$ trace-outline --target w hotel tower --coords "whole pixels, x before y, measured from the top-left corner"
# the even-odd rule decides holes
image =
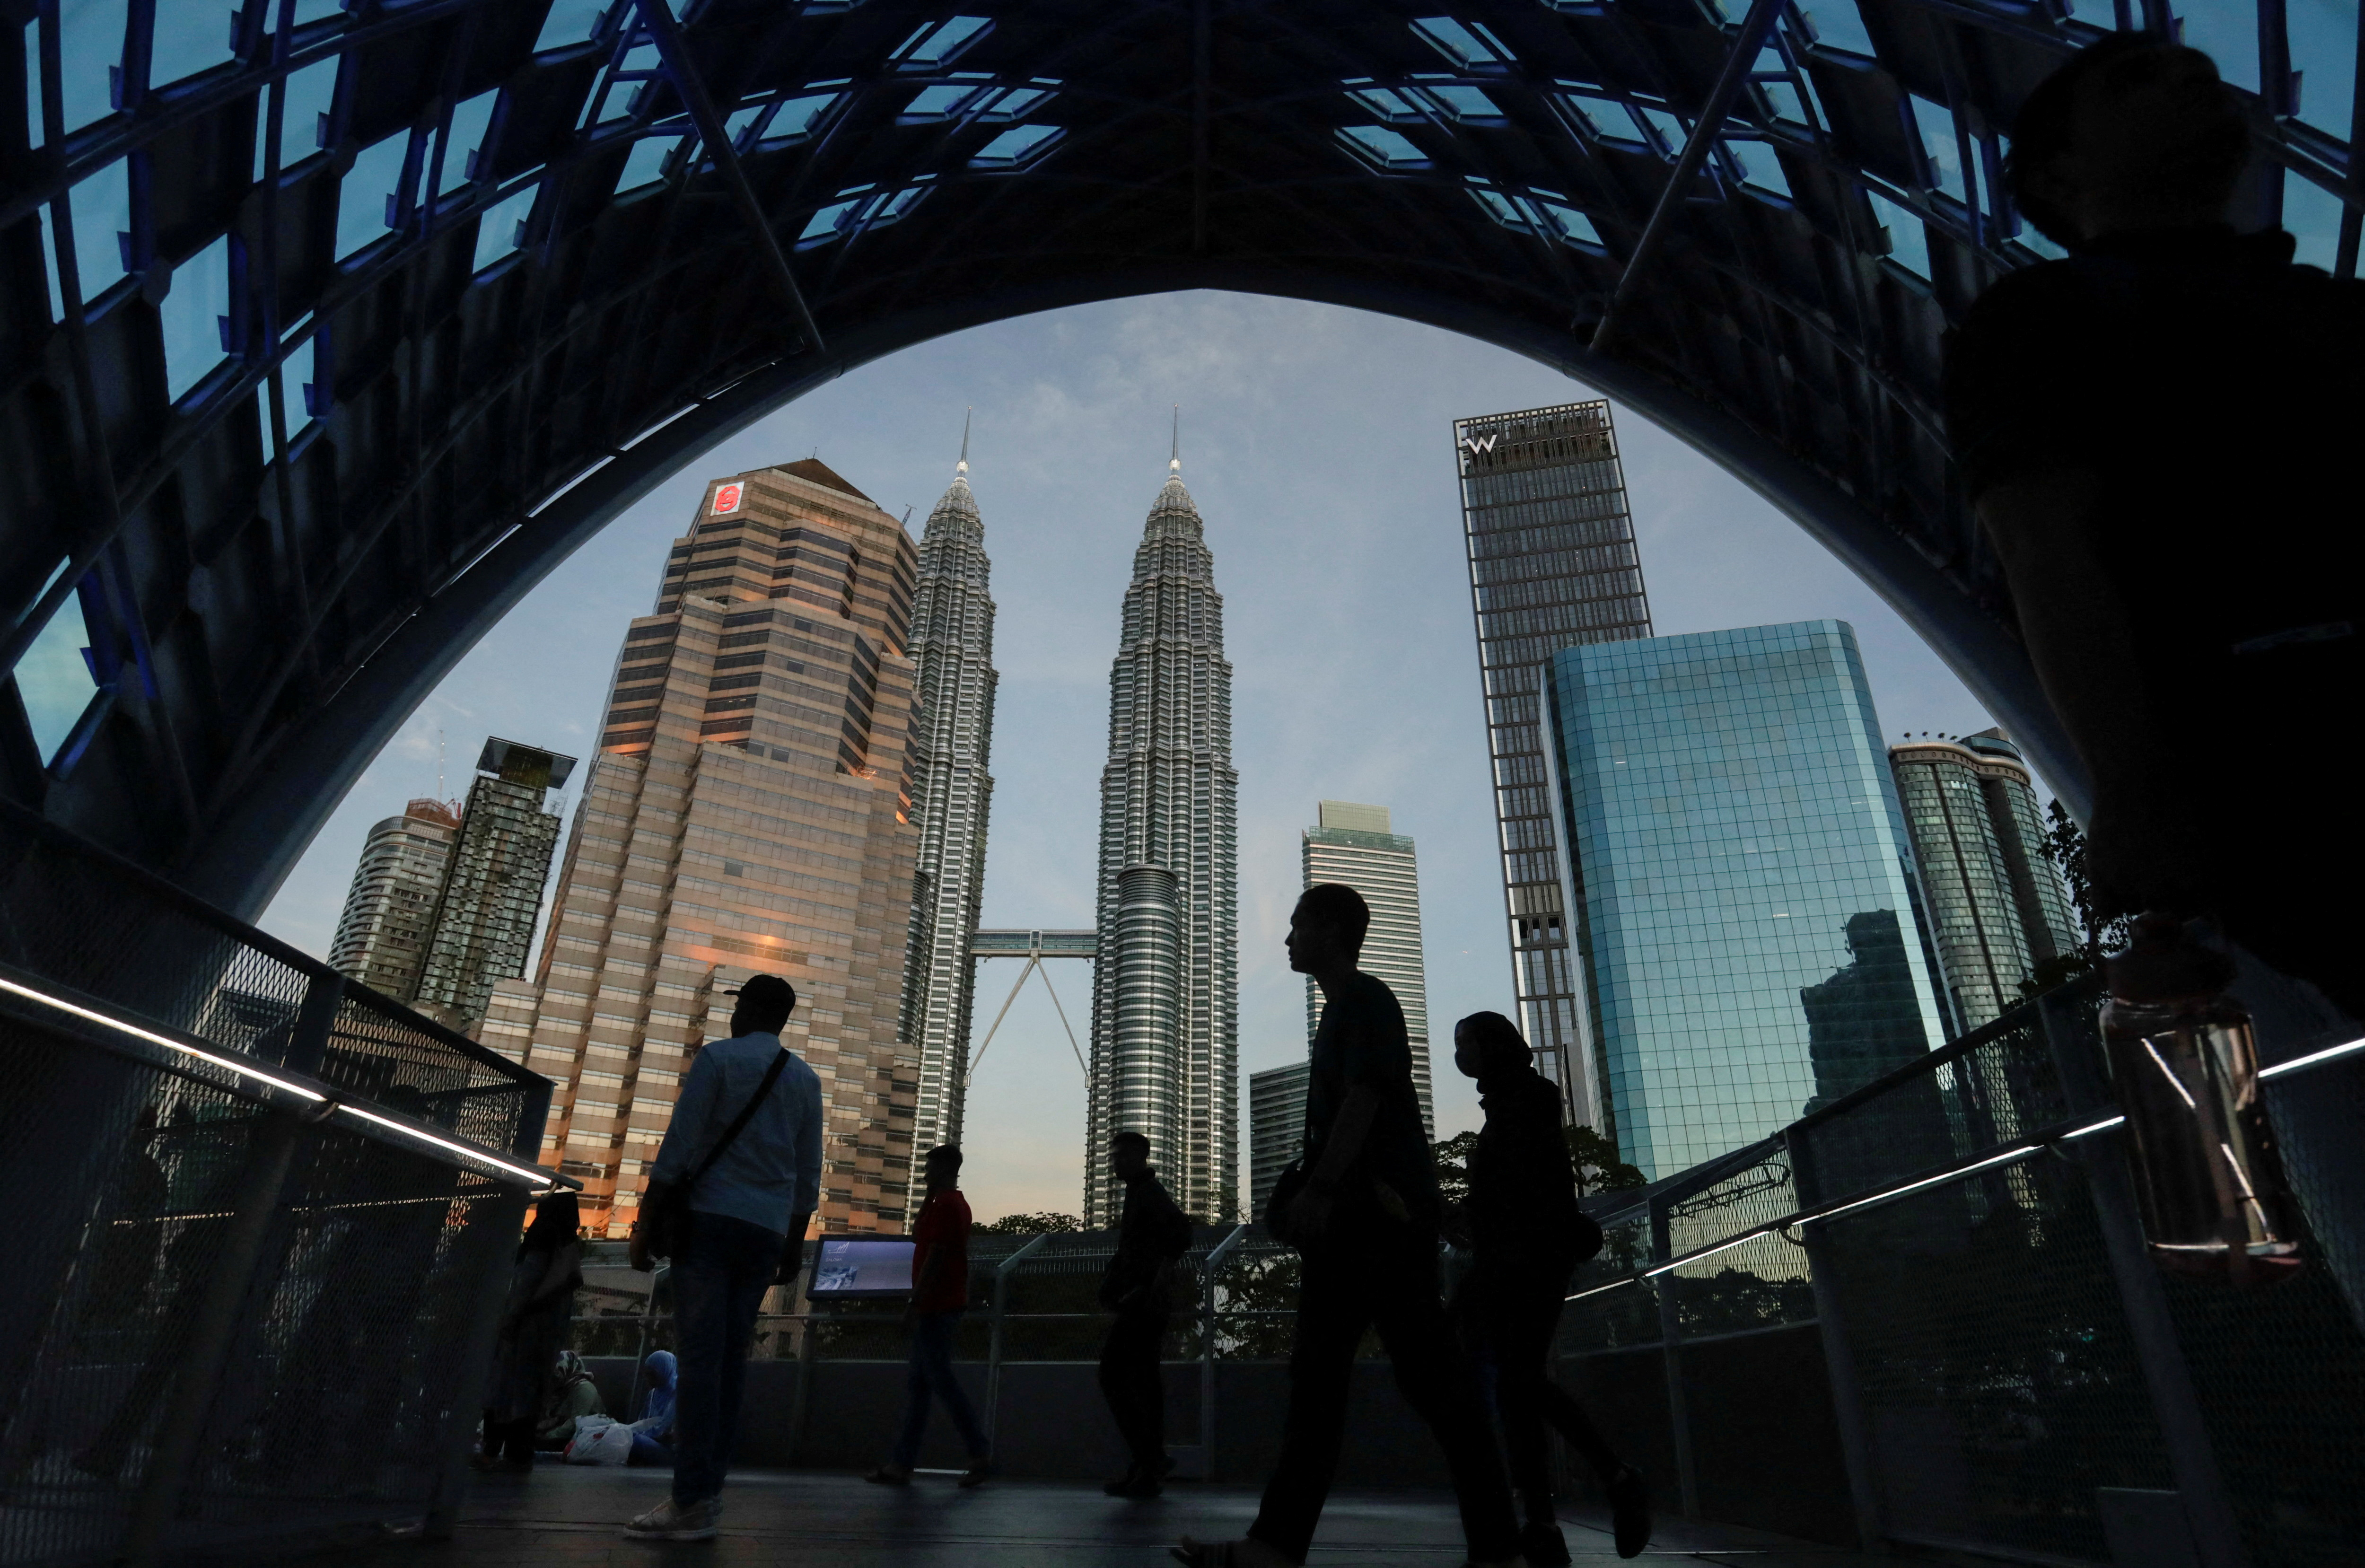
[[[1117,1223],[1124,1190],[1107,1172],[1106,1144],[1119,1131],[1144,1133],[1168,1188],[1184,1213],[1211,1220],[1231,1216],[1237,1205],[1237,774],[1230,762],[1230,666],[1223,654],[1221,598],[1213,588],[1212,554],[1175,461],[1149,516],[1123,605],[1121,644],[1112,668],[1109,753],[1102,781],[1098,913],[1086,1160],[1085,1224],[1094,1228]]]
[[[705,1040],[728,1035],[733,989],[755,971],[785,975],[801,998],[786,1040],[821,1076],[826,1102],[822,1223],[828,1231],[900,1231],[905,1225],[917,1058],[896,1035],[915,857],[908,756],[914,667],[905,653],[916,553],[900,523],[819,461],[805,460],[712,482],[689,534],[674,544],[655,612],[632,622],[617,666],[600,750],[571,834],[537,983],[499,987],[484,1038],[497,1047],[530,1043],[526,1064],[562,1083],[543,1153],[585,1182],[583,1203],[591,1235],[622,1235],[633,1217],[689,1059]]]
[[[1563,871],[1582,886],[1582,868],[1563,864],[1565,851],[1552,795],[1541,701],[1544,663],[1562,648],[1652,636],[1651,622],[1608,401],[1597,400],[1455,421],[1454,431],[1506,886],[1508,928],[1520,1025],[1543,1072],[1560,1083],[1570,1121],[1607,1130],[1575,962],[1575,915],[1564,907]]]

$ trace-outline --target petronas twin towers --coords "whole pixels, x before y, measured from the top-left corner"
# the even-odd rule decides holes
[[[1233,1214],[1237,1189],[1237,774],[1230,762],[1230,678],[1211,554],[1176,458],[1149,513],[1124,601],[1120,645],[1112,667],[1109,752],[1103,776],[1084,1202],[1087,1226],[1114,1225],[1123,1195],[1104,1172],[1107,1139],[1122,1130],[1145,1133],[1170,1190],[1185,1212],[1213,1220]],[[920,834],[901,1031],[921,1056],[913,1154],[959,1137],[972,1009],[970,941],[978,923],[992,779],[987,771],[996,676],[992,666],[992,605],[981,517],[967,481],[966,442],[955,480],[931,513],[921,545],[910,652],[917,666],[912,813]]]

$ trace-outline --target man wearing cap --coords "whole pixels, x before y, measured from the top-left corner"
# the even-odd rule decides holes
[[[807,1064],[786,1050],[779,1036],[798,1000],[785,978],[757,974],[737,990],[730,1038],[707,1042],[692,1061],[652,1173],[652,1187],[690,1182],[682,1232],[671,1247],[678,1364],[675,1468],[671,1496],[624,1528],[635,1539],[693,1540],[712,1539],[718,1532],[721,1492],[738,1416],[745,1364],[761,1301],[773,1283],[790,1281],[802,1261],[802,1241],[819,1196],[823,1120],[819,1078]],[[753,1110],[717,1157],[709,1158],[750,1105]]]

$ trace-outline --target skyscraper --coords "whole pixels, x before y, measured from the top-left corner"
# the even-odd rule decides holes
[[[1250,1218],[1261,1218],[1267,1200],[1283,1170],[1301,1154],[1311,1059],[1301,1059],[1287,1065],[1250,1074]]]
[[[1214,1220],[1237,1209],[1237,775],[1230,762],[1230,666],[1223,655],[1221,610],[1201,520],[1180,476],[1178,457],[1149,513],[1123,604],[1121,644],[1112,666],[1109,756],[1102,777],[1098,913],[1101,959],[1095,964],[1084,1206],[1088,1226],[1114,1224],[1123,1190],[1106,1171],[1105,1145],[1117,1131],[1143,1132],[1170,1192],[1185,1213]]]
[[[1546,696],[1553,748],[1550,755],[1575,869],[1569,885],[1600,1079],[1621,1156],[1654,1180],[1766,1135],[1799,1116],[1810,1100],[1833,1097],[1932,1047],[1945,1036],[1919,905],[1914,861],[1852,629],[1829,620],[1568,648],[1552,658]]]
[[[549,793],[565,786],[577,759],[499,738],[487,739],[441,885],[412,1002],[422,1012],[456,1030],[468,1031],[484,1018],[494,982],[523,976],[561,821],[544,806]]]
[[[1393,834],[1387,807],[1323,800],[1317,806],[1317,826],[1303,833],[1303,887],[1336,882],[1354,888],[1365,899],[1373,918],[1358,967],[1386,982],[1403,1008],[1411,1047],[1413,1072],[1425,1129],[1434,1136],[1429,1025],[1415,843],[1412,838]],[[1309,1043],[1318,1023],[1322,1002],[1319,990],[1309,977],[1306,985]]]
[[[460,820],[445,802],[430,799],[413,799],[401,815],[381,820],[369,830],[331,945],[330,963],[342,973],[396,1000],[407,1000],[414,991],[427,946],[437,898]]]
[[[2037,964],[2079,945],[2066,890],[2055,868],[2042,854],[2043,822],[2026,767],[2007,737],[1991,730],[1958,741],[1914,741],[1889,746],[1889,756],[1919,862],[1934,945],[1959,1030],[1975,1030],[2019,1003],[2019,984],[2032,976]]]
[[[633,620],[623,640],[600,743],[570,835],[542,967],[527,1063],[562,1081],[543,1154],[585,1182],[582,1202],[592,1234],[622,1235],[633,1214],[690,1054],[728,1031],[733,988],[755,971],[785,975],[801,997],[786,1041],[813,1066],[824,1087],[824,1229],[896,1232],[904,1226],[919,1058],[896,1035],[917,834],[910,821],[909,740],[914,666],[905,653],[916,553],[900,523],[820,461],[803,460],[712,482],[689,534],[674,543],[654,613]],[[517,1041],[517,988],[499,988],[487,1039]]]
[[[1520,1024],[1541,1071],[1560,1083],[1572,1123],[1600,1126],[1608,1110],[1595,1100],[1572,919],[1562,899],[1567,867],[1557,811],[1549,799],[1541,699],[1544,663],[1564,647],[1651,636],[1652,627],[1608,403],[1599,400],[1457,420],[1454,432],[1504,872],[1510,954]]]
[[[969,948],[979,920],[992,782],[988,768],[997,675],[991,663],[994,611],[980,515],[967,478],[966,436],[954,479],[931,513],[920,546],[910,646],[916,679],[913,744],[913,818],[918,832],[899,1034],[920,1058],[910,1179],[922,1180],[917,1164],[929,1148],[960,1139],[964,1070],[970,1031],[974,967]]]

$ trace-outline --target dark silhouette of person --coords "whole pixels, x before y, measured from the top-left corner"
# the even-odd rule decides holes
[[[1579,1209],[1574,1167],[1562,1125],[1560,1091],[1533,1068],[1530,1048],[1510,1018],[1484,1011],[1461,1020],[1454,1031],[1455,1067],[1477,1082],[1485,1120],[1467,1161],[1468,1194],[1460,1213],[1475,1261],[1454,1298],[1453,1314],[1493,1397],[1508,1456],[1510,1478],[1528,1516],[1520,1545],[1530,1564],[1567,1564],[1571,1556],[1553,1513],[1547,1426],[1558,1431],[1592,1468],[1611,1505],[1616,1549],[1621,1559],[1638,1556],[1649,1543],[1652,1523],[1646,1480],[1638,1469],[1622,1462],[1581,1406],[1550,1376],[1548,1360],[1572,1270],[1601,1247],[1601,1229]]]
[[[819,1199],[824,1125],[819,1078],[780,1038],[798,1000],[792,985],[778,975],[755,974],[736,991],[730,1038],[708,1041],[692,1060],[651,1176],[669,1191],[704,1170],[681,1198],[687,1211],[667,1276],[674,1295],[678,1368],[673,1477],[668,1498],[624,1526],[626,1536],[642,1540],[703,1540],[717,1536],[723,1486],[738,1427],[745,1370],[762,1302],[774,1284],[792,1282],[801,1263],[803,1241]],[[633,1267],[649,1268],[650,1240],[635,1225]],[[725,1134],[745,1114],[742,1131],[725,1146]],[[644,1212],[653,1212],[658,1194],[652,1186]],[[770,1093],[762,1089],[777,1068]]]
[[[2090,45],[2036,87],[2017,114],[2005,175],[2022,214],[2070,254],[2002,277],[1975,304],[1950,342],[1945,387],[1948,431],[1967,492],[2002,566],[2025,643],[2046,696],[2092,778],[2089,868],[2102,911],[2213,916],[2230,940],[2283,975],[2307,980],[2352,1017],[2365,1018],[2355,888],[2365,864],[2351,793],[2360,742],[2344,715],[2365,671],[2365,596],[2351,453],[2365,415],[2365,286],[2293,263],[2294,241],[2278,230],[2237,234],[2227,217],[2249,153],[2242,109],[2205,54],[2132,31]]]
[[[1191,1226],[1149,1164],[1150,1143],[1144,1134],[1126,1130],[1110,1140],[1112,1169],[1126,1189],[1116,1246],[1100,1286],[1099,1304],[1115,1315],[1098,1366],[1098,1383],[1129,1452],[1126,1473],[1104,1485],[1108,1495],[1135,1498],[1156,1498],[1173,1463],[1165,1450],[1165,1408],[1161,1357],[1171,1312],[1171,1287],[1177,1261],[1190,1247]]]
[[[969,1450],[971,1463],[956,1483],[964,1489],[981,1484],[993,1474],[990,1439],[956,1373],[952,1360],[952,1343],[969,1300],[968,1248],[972,1215],[958,1185],[963,1157],[958,1147],[947,1145],[931,1149],[923,1162],[927,1193],[914,1225],[914,1289],[905,1313],[912,1331],[905,1408],[890,1460],[868,1473],[864,1479],[881,1485],[908,1485],[919,1455],[933,1400],[942,1402]]]
[[[1292,969],[1311,977],[1325,997],[1311,1051],[1301,1185],[1287,1206],[1284,1239],[1302,1252],[1303,1267],[1281,1454],[1245,1540],[1203,1543],[1185,1537],[1171,1555],[1192,1568],[1272,1568],[1304,1562],[1337,1468],[1356,1349],[1367,1328],[1375,1328],[1391,1359],[1399,1390],[1431,1429],[1448,1464],[1473,1564],[1523,1564],[1510,1490],[1474,1381],[1443,1313],[1439,1274],[1440,1204],[1431,1148],[1421,1120],[1402,1008],[1384,982],[1355,968],[1372,917],[1361,894],[1343,885],[1322,883],[1301,895],[1286,943]]]
[[[561,1189],[544,1195],[518,1248],[499,1331],[488,1406],[485,1411],[483,1450],[476,1461],[479,1468],[527,1472],[534,1465],[535,1432],[571,1331],[575,1293],[581,1283],[582,1249],[578,1204],[574,1192]]]

